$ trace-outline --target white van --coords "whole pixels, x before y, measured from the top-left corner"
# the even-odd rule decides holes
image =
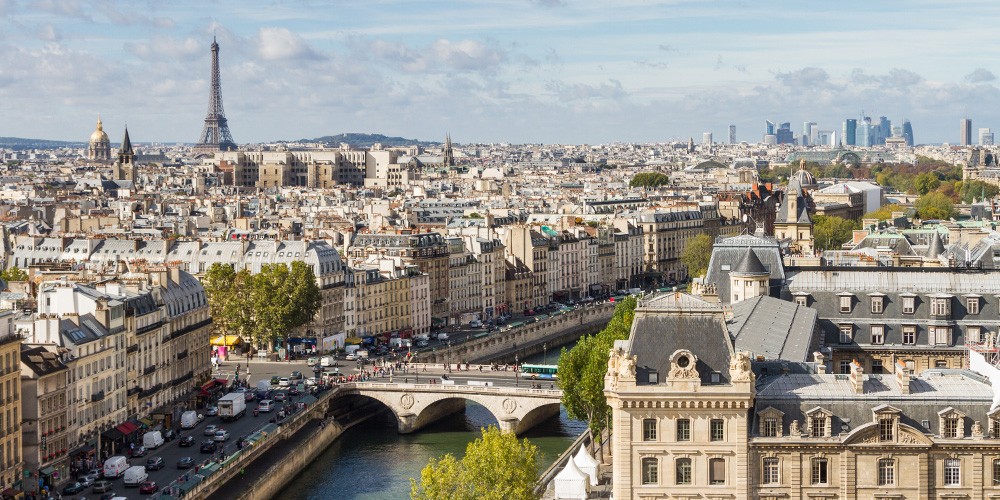
[[[103,469],[103,474],[105,478],[116,478],[121,476],[129,466],[126,456],[112,456],[105,461]]]
[[[449,337],[447,333],[439,333],[437,336],[437,340],[442,341],[446,341],[450,338]]]
[[[124,485],[127,487],[132,486],[137,488],[140,484],[148,479],[148,474],[144,466],[131,466],[124,473]]]
[[[143,446],[148,450],[155,449],[164,444],[164,440],[160,431],[151,431],[143,434]]]
[[[182,429],[191,429],[195,427],[198,421],[198,417],[197,412],[193,410],[189,410],[184,412],[181,416],[181,423],[180,425]]]
[[[335,361],[333,357],[334,356],[323,356],[320,361],[320,365],[323,367],[328,367],[334,365]]]
[[[430,336],[426,333],[420,333],[413,336],[414,339],[420,341],[420,340],[424,340],[425,341],[430,340]]]

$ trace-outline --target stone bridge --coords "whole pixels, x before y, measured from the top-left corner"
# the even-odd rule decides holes
[[[358,396],[377,400],[390,409],[398,421],[398,433],[411,433],[443,417],[464,410],[467,401],[472,401],[483,406],[491,412],[498,421],[500,429],[506,432],[521,433],[559,412],[562,391],[557,389],[532,389],[526,388],[465,385],[360,382],[341,384],[337,397]]]

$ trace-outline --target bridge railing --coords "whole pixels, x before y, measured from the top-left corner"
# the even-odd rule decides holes
[[[433,392],[478,393],[486,393],[507,394],[516,393],[522,395],[534,395],[548,397],[561,397],[562,393],[561,389],[536,389],[525,387],[499,387],[495,386],[432,384],[400,383],[370,382],[351,382],[338,385],[342,389],[365,389],[369,390],[376,389],[397,391],[403,389]]]

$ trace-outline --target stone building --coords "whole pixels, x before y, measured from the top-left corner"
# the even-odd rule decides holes
[[[12,322],[13,313],[8,311],[0,315],[0,488],[8,488],[23,480],[20,473],[23,469],[22,442],[22,390],[20,378],[20,352],[23,338],[15,333]]]
[[[111,161],[111,149],[109,137],[103,128],[103,124],[99,116],[98,118],[95,131],[90,136],[87,153],[87,159],[97,162],[107,162]]]
[[[449,248],[446,240],[438,232],[400,234],[354,233],[347,251],[351,258],[365,258],[372,256],[400,257],[403,263],[416,265],[421,272],[429,275],[431,298],[431,316],[442,320],[449,315]]]
[[[55,346],[25,346],[20,352],[23,404],[22,402],[24,468],[47,485],[51,486],[70,476],[69,403],[69,371]],[[32,480],[31,485],[38,484]]]

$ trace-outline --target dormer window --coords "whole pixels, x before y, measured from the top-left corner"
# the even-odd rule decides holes
[[[880,295],[875,295],[870,298],[871,302],[871,314],[879,314],[883,313],[884,309],[884,301],[885,297]]]
[[[884,442],[895,442],[898,436],[898,425],[900,410],[888,405],[881,405],[873,409],[873,416],[874,420],[878,425],[878,440]]]
[[[988,414],[989,421],[989,425],[990,437],[996,439],[1000,439],[1000,408],[994,410]]]
[[[763,437],[781,437],[783,433],[782,425],[783,413],[773,407],[769,407],[758,413],[759,425],[758,433]]]
[[[839,296],[840,310],[841,313],[850,313],[852,309],[853,300],[853,296],[849,294],[845,294]]]
[[[946,297],[931,297],[931,316],[944,317],[950,316],[950,298]]]
[[[808,294],[799,293],[794,295],[794,301],[796,305],[804,307],[808,306]]]
[[[905,314],[914,314],[915,310],[915,303],[916,297],[911,295],[912,296],[902,296],[902,312]]]
[[[980,311],[980,296],[966,296],[966,310],[967,314],[974,315],[978,315]]]
[[[809,437],[830,437],[832,434],[832,414],[824,409],[818,407],[806,412],[808,429],[807,430]]]
[[[965,414],[951,407],[949,407],[939,412],[939,418],[940,434],[942,438],[949,439],[960,439],[964,438],[964,422]]]

